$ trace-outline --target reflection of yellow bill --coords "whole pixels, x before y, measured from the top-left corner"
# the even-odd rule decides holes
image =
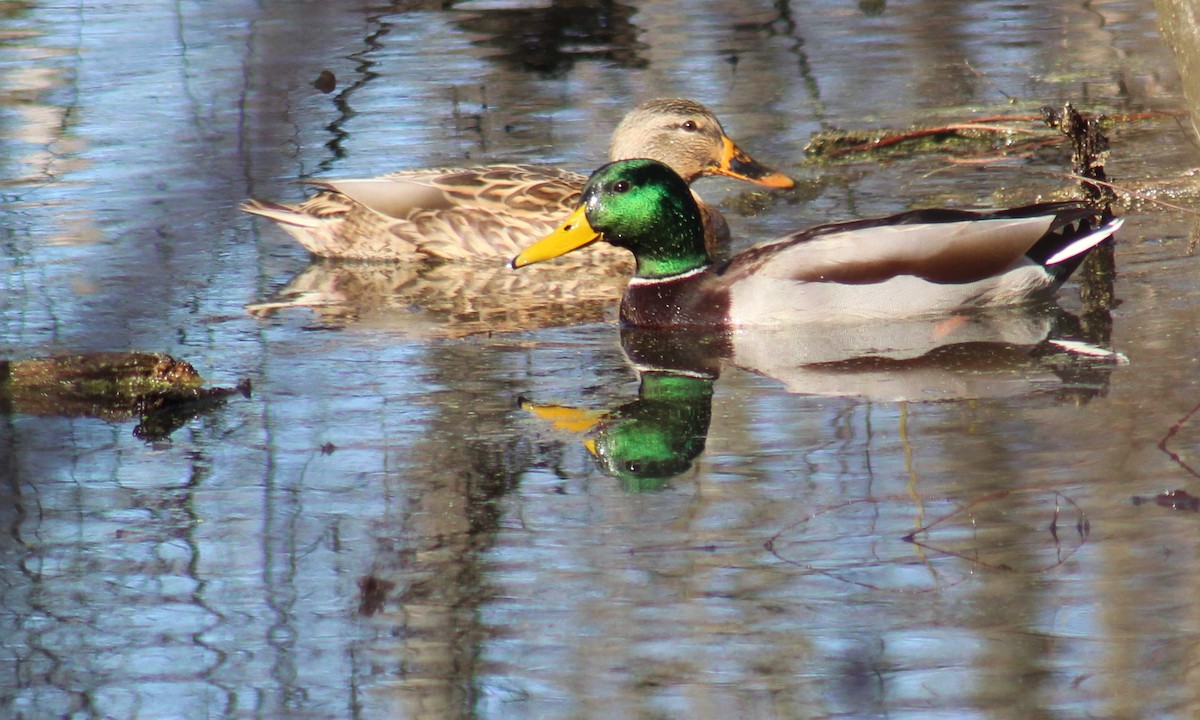
[[[606,416],[604,411],[553,405],[536,405],[522,401],[521,408],[548,422],[555,428],[574,433],[583,433],[590,430]]]
[[[580,205],[555,231],[520,253],[513,259],[511,264],[514,269],[558,257],[585,246],[600,238],[600,234],[593,229],[587,221],[584,205]]]

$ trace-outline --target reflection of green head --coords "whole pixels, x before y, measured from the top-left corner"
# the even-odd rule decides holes
[[[660,488],[671,478],[686,471],[694,458],[703,451],[710,421],[713,380],[704,378],[647,371],[642,376],[638,399],[613,411],[586,445],[605,472],[620,479],[626,490],[634,492]]]

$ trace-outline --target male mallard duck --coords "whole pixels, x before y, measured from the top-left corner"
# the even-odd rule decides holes
[[[551,167],[528,165],[494,165],[463,168],[405,171],[371,179],[315,181],[321,192],[296,206],[250,199],[241,209],[274,220],[314,255],[371,261],[428,259],[454,261],[508,257],[552,230],[556,220],[575,206],[587,176]],[[775,188],[791,188],[795,183],[786,176],[749,158],[724,132],[716,116],[698,102],[681,99],[655,99],[642,104],[626,115],[611,137],[610,159],[649,157],[667,164],[689,183],[705,175],[720,174]],[[717,210],[701,204],[706,235],[712,248],[729,236],[725,221]],[[608,262],[621,255],[606,248],[590,260]]]
[[[637,269],[621,300],[621,320],[629,325],[656,327],[729,327],[819,321],[852,321],[950,312],[967,308],[1015,304],[1047,296],[1062,284],[1090,249],[1115,233],[1122,221],[1111,217],[1099,219],[1097,209],[1083,202],[1048,203],[991,212],[951,210],[918,210],[883,218],[820,226],[747,249],[727,261],[714,264],[705,251],[700,212],[685,183],[667,167],[651,159],[612,162],[595,171],[585,187],[580,205],[555,232],[512,259],[513,268],[548,260],[602,239],[633,252]]]

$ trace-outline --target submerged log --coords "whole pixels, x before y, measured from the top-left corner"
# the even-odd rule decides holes
[[[243,381],[235,388],[205,388],[203,379],[191,364],[162,353],[103,352],[9,361],[0,359],[0,412],[43,416],[94,417],[110,421],[140,418],[140,423],[134,430],[135,436],[145,439],[163,439],[192,417],[222,404],[234,392],[248,398],[250,391],[249,381]]]

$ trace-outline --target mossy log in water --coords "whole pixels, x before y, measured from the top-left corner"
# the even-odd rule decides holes
[[[980,153],[1001,150],[1009,154],[1061,142],[1061,136],[1045,127],[1046,113],[1044,108],[1041,114],[974,118],[937,126],[914,126],[907,128],[883,128],[863,130],[828,129],[813,134],[805,151],[812,160],[832,161],[847,158],[858,161],[887,156],[912,156],[930,152]],[[1089,119],[1097,128],[1178,113],[1155,111],[1143,113],[1097,117]]]
[[[814,134],[805,149],[810,158],[821,160],[835,160],[851,154],[857,159],[885,154],[913,155],[933,151],[979,152],[1009,146],[1017,140],[1045,143],[1051,136],[1046,132],[1038,133],[1030,124],[1041,119],[1037,116],[1011,116],[1002,118],[986,118],[939,126],[917,126],[906,128],[859,130],[829,129]]]
[[[190,418],[223,403],[230,394],[249,395],[249,381],[244,381],[235,388],[203,388],[203,379],[189,363],[161,353],[106,352],[0,362],[0,411],[44,416],[95,417],[113,422],[138,417],[141,421],[134,431],[135,436],[151,439],[166,437]]]

